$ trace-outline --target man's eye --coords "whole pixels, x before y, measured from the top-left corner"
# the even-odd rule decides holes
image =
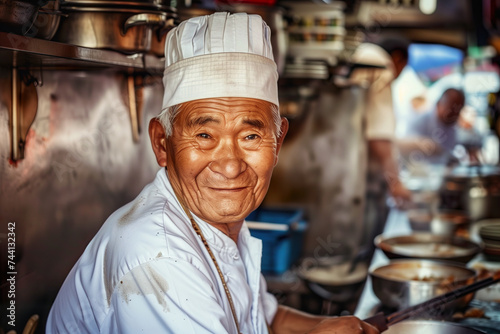
[[[260,137],[256,134],[252,134],[247,136],[244,138],[247,140],[254,140],[259,138]]]
[[[212,137],[208,134],[204,133],[199,133],[201,134],[197,134],[197,137],[200,137],[204,139],[209,139]]]

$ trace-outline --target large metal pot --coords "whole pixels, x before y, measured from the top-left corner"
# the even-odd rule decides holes
[[[372,287],[375,294],[380,300],[384,306],[396,309],[403,309],[420,303],[472,282],[476,275],[475,271],[459,264],[448,262],[414,259],[401,259],[397,260],[393,260],[387,265],[382,266],[370,271],[370,275],[372,280]],[[456,309],[465,307],[469,303],[474,294],[469,294],[446,305],[446,309],[452,312]],[[437,310],[428,310],[432,312]]]
[[[387,334],[484,334],[485,332],[457,324],[449,322],[438,321],[422,320],[406,320],[408,321],[401,322],[389,327],[389,329],[383,333]]]
[[[446,209],[465,210],[473,222],[485,218],[500,218],[500,186],[500,168],[493,166],[461,166],[452,170],[445,176],[440,190],[441,200],[441,207]]]
[[[30,0],[0,0],[0,30],[2,31],[25,35],[30,29],[37,18],[39,9],[41,6],[46,4],[46,1]]]
[[[169,17],[163,26],[155,30],[152,37],[150,51],[154,54],[158,56],[163,57],[165,53],[165,49],[166,35],[171,29],[177,25],[175,22],[177,20],[173,17]]]
[[[51,40],[57,31],[60,21],[61,14],[60,9],[60,0],[50,0],[47,4],[41,7],[38,13],[38,16],[29,30],[25,35],[29,37],[34,37],[49,40]]]
[[[139,7],[141,8],[158,9],[170,11],[174,8],[170,6],[171,2],[170,0],[62,0],[63,6],[71,6],[102,7],[115,7],[117,6],[129,8],[133,7],[135,8]]]
[[[85,47],[116,50],[126,53],[136,53],[140,52],[147,53],[151,53],[152,40],[157,30],[171,23],[171,13],[132,7],[128,8],[112,7],[108,8],[96,7],[74,7],[64,7],[63,12],[68,15],[61,20],[60,27],[53,40],[61,42]]]

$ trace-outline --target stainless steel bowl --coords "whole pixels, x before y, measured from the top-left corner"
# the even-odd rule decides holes
[[[429,208],[416,208],[414,209],[410,209],[407,211],[407,215],[410,226],[413,231],[422,232],[429,232],[430,230],[431,221],[433,220],[433,214]]]
[[[348,249],[342,249],[337,255],[329,257],[318,257],[304,258],[300,264],[295,270],[298,276],[304,281],[311,291],[323,299],[339,303],[343,303],[354,300],[359,297],[361,293],[368,274],[368,265],[366,262],[365,251],[358,253],[358,256],[353,256],[348,253],[343,253]]]
[[[375,294],[380,300],[384,306],[396,309],[401,309],[418,304],[457,288],[465,285],[468,281],[472,282],[476,275],[475,271],[462,265],[448,262],[416,259],[400,259],[398,260],[392,260],[389,264],[377,268],[370,271],[370,276],[372,280],[372,287]],[[465,307],[473,297],[472,293],[461,298],[446,305],[446,310],[453,310]]]
[[[432,233],[442,235],[452,236],[460,229],[468,228],[471,221],[469,216],[465,211],[451,210],[441,210],[435,215],[430,224],[430,229]]]
[[[401,322],[389,327],[389,329],[383,333],[388,334],[484,334],[484,332],[482,331],[467,327],[453,323],[440,321],[416,320],[406,320],[408,321]]]
[[[391,259],[398,258],[410,258],[423,259],[444,260],[465,263],[469,262],[476,255],[481,252],[482,248],[479,244],[464,238],[441,235],[437,235],[429,233],[413,233],[406,235],[390,237],[382,235],[377,236],[374,241],[375,245],[385,253],[387,257]]]

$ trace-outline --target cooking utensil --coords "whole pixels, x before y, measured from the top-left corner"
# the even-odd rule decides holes
[[[47,2],[45,1],[33,1],[11,0],[0,0],[0,30],[7,32],[24,35],[30,30],[38,15],[39,8]]]
[[[325,300],[341,303],[354,299],[360,292],[368,275],[368,265],[357,260],[354,266],[348,247],[345,249],[339,249],[339,253],[334,256],[319,258],[305,258],[297,269],[297,274],[315,294]]]
[[[410,226],[413,231],[422,232],[426,232],[430,231],[430,225],[433,218],[432,212],[427,208],[415,208],[407,210],[407,215]]]
[[[484,288],[490,285],[500,281],[500,272],[497,272],[496,274],[487,278],[477,281],[473,283],[453,290],[448,292],[443,295],[435,297],[429,300],[386,316],[382,313],[379,313],[374,316],[363,320],[378,328],[381,333],[391,326],[402,321],[421,314],[427,311],[436,309],[450,302]]]
[[[442,208],[450,209],[465,210],[473,221],[486,218],[500,218],[500,188],[500,168],[497,166],[481,165],[473,165],[469,166],[460,166],[453,169],[445,176],[440,190],[441,204]]]
[[[179,21],[172,17],[167,19],[162,26],[155,30],[152,36],[151,43],[150,51],[160,57],[163,57],[165,53],[165,46],[166,36],[169,31],[178,24]]]
[[[452,236],[460,229],[467,228],[470,224],[470,218],[465,211],[451,210],[441,210],[435,214],[430,224],[430,229],[432,233],[441,235]]]
[[[130,8],[157,9],[163,10],[166,9],[169,11],[174,11],[174,7],[171,7],[171,0],[62,0],[62,3],[66,6],[77,6],[96,7],[94,6],[103,7],[121,7]]]
[[[442,294],[456,287],[465,285],[468,280],[476,276],[475,270],[470,269],[460,264],[441,261],[437,261],[416,259],[401,259],[397,260],[393,260],[388,264],[374,269],[370,271],[372,283],[372,288],[375,294],[385,307],[399,309],[414,305]],[[465,307],[470,300],[464,299],[456,301],[453,305],[449,305],[449,309]]]
[[[135,53],[139,52],[150,53],[151,49],[152,40],[157,30],[166,26],[172,26],[172,14],[156,10],[149,10],[131,7],[130,8],[114,7],[102,8],[104,7],[83,7],[74,6],[70,7],[63,7],[64,13],[68,14],[68,17],[62,18],[58,31],[54,37],[54,40],[65,43],[92,48],[110,49],[127,53]],[[164,44],[159,47],[163,48]]]
[[[382,235],[377,236],[374,240],[375,245],[385,253],[387,257],[391,259],[398,258],[411,258],[422,259],[445,260],[466,263],[479,253],[483,249],[480,245],[465,238],[445,236],[422,232],[405,235],[390,237]]]
[[[478,272],[478,277],[483,277],[492,275],[496,272],[500,272],[500,262],[488,261],[484,258],[479,257],[470,267]],[[477,291],[474,297],[475,300],[483,301],[488,302],[496,302],[500,308],[500,282],[489,286],[483,289]]]
[[[50,0],[47,4],[41,7],[38,13],[38,16],[29,30],[26,34],[26,36],[31,37],[41,38],[42,39],[51,40],[55,34],[59,26],[61,15],[63,15],[60,11],[60,4],[59,0]]]
[[[478,233],[484,244],[484,248],[483,250],[484,256],[488,259],[492,261],[500,261],[500,223],[490,223],[492,224],[487,224],[480,227]]]
[[[454,323],[448,322],[439,321],[421,320],[411,320],[395,324],[383,333],[387,334],[428,334],[484,334],[485,332],[479,330]]]
[[[368,259],[373,253],[373,248],[371,247],[368,247],[361,249],[351,261],[349,268],[346,273],[349,274],[353,273],[354,271],[357,267],[359,263]]]

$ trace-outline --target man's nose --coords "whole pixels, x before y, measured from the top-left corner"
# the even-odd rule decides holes
[[[234,178],[246,170],[247,166],[246,162],[244,161],[242,152],[237,146],[232,143],[222,145],[217,151],[215,155],[214,159],[209,166],[212,171],[220,174],[229,179]]]

